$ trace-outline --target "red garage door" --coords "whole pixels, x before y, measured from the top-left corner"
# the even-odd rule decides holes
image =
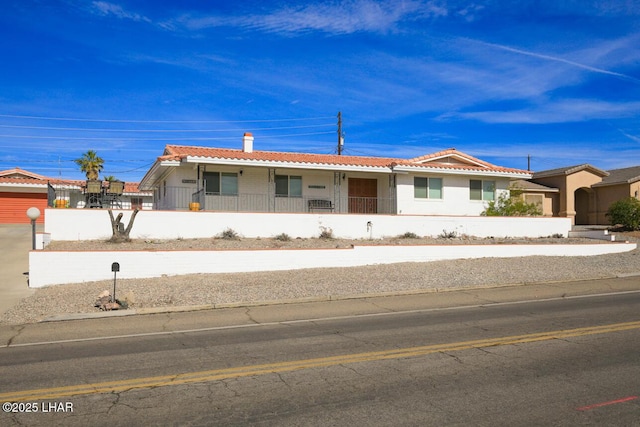
[[[47,194],[0,192],[0,223],[4,224],[17,223],[29,223],[30,219],[26,215],[27,208],[36,207],[40,209],[41,214],[36,223],[44,223],[44,210],[47,206]]]

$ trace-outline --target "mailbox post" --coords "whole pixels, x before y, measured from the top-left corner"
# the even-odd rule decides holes
[[[113,291],[112,298],[112,302],[115,303],[116,301],[116,275],[120,270],[120,266],[118,262],[113,262],[111,268],[111,270],[114,274]]]

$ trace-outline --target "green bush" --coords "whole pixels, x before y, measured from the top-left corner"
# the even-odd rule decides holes
[[[640,201],[633,197],[629,197],[615,202],[610,206],[606,214],[612,226],[618,226],[625,230],[634,231],[640,229]]]
[[[285,233],[282,233],[274,237],[275,240],[284,242],[288,242],[292,240],[290,236],[289,235]]]
[[[406,232],[403,234],[398,236],[398,238],[403,239],[418,239],[421,237],[416,234],[417,233],[411,232]]]
[[[511,186],[509,189],[509,193],[502,193],[497,200],[489,201],[487,206],[481,214],[483,216],[537,216],[542,215],[542,211],[539,205],[534,203],[526,203],[521,197],[523,189],[516,186]]]
[[[237,232],[231,228],[227,228],[222,232],[220,233],[219,238],[225,240],[239,240],[240,238]]]

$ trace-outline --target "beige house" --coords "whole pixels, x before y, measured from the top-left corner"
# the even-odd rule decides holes
[[[527,203],[533,203],[539,206],[542,211],[543,216],[552,217],[559,217],[559,207],[560,190],[557,188],[550,187],[526,180],[514,180],[511,184],[512,188],[522,191],[520,197]]]
[[[570,217],[575,225],[605,225],[609,223],[606,213],[613,202],[629,197],[640,198],[640,166],[605,171],[588,164],[583,164],[562,168],[535,172],[529,181],[519,181],[515,183],[525,190],[523,196],[527,201],[541,203],[544,216]]]
[[[601,182],[592,185],[597,203],[596,219],[597,223],[604,224],[609,223],[605,215],[610,205],[616,201],[630,197],[634,197],[640,200],[640,166],[631,167],[611,170],[608,171],[608,176],[603,177]]]

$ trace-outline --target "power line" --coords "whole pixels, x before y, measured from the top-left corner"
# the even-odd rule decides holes
[[[230,137],[206,137],[162,138],[132,138],[126,137],[122,138],[104,137],[79,137],[57,136],[46,136],[24,135],[0,135],[0,138],[36,139],[70,140],[103,141],[205,141],[228,140],[237,140],[238,136]],[[260,138],[280,138],[317,135],[331,134],[335,131],[327,131],[325,132],[320,132],[293,134],[281,135],[261,135]]]
[[[238,130],[236,129],[125,129],[103,128],[75,128],[53,127],[30,126],[10,125],[0,125],[0,128],[4,128],[38,130],[78,131],[105,132],[147,132],[151,133],[166,132],[170,133],[207,132],[233,132]],[[251,128],[252,131],[265,130],[276,130],[299,129],[332,126],[336,126],[332,123],[322,124],[298,126],[271,127],[269,128]]]
[[[10,118],[44,120],[67,121],[79,121],[92,122],[115,123],[262,123],[275,122],[321,120],[333,119],[332,116],[305,118],[262,119],[254,120],[136,120],[114,119],[102,119],[80,118],[47,117],[39,116],[12,115],[4,114],[0,114],[0,117]]]

